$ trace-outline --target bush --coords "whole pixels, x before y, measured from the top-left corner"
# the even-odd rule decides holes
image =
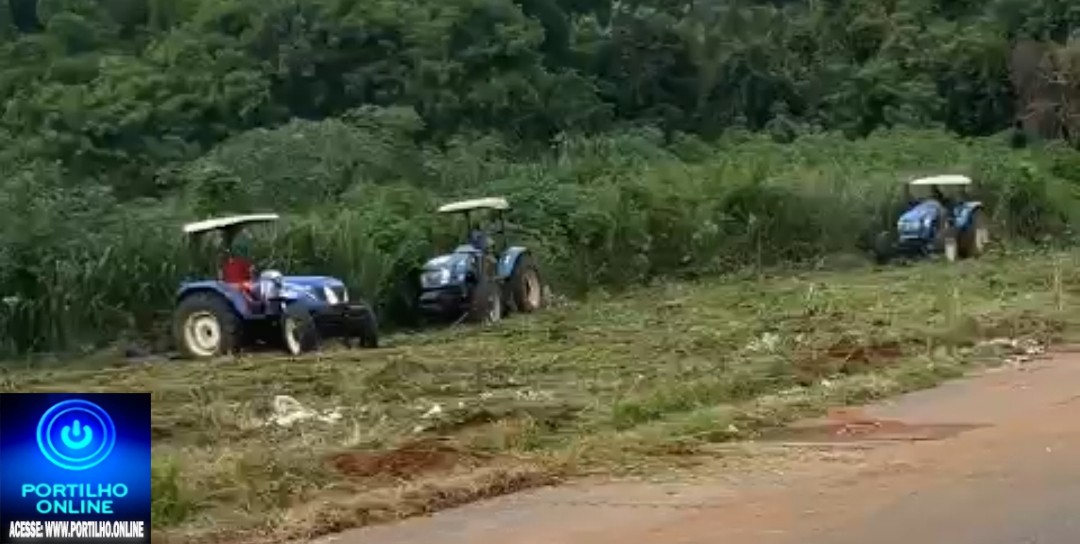
[[[893,130],[854,142],[835,134],[809,134],[785,146],[766,136],[741,136],[711,144],[682,138],[669,150],[656,132],[636,131],[591,138],[564,137],[554,155],[515,156],[512,148],[486,135],[439,150],[418,148],[409,143],[410,117],[364,110],[336,121],[300,122],[237,137],[190,164],[171,171],[172,182],[186,188],[179,199],[118,203],[107,193],[61,187],[57,172],[39,164],[22,170],[3,187],[0,257],[0,349],[8,353],[96,346],[124,334],[161,337],[177,284],[197,263],[178,231],[181,223],[211,214],[278,208],[287,219],[259,239],[260,264],[299,274],[335,274],[376,304],[387,326],[407,322],[411,271],[425,259],[458,243],[461,227],[431,212],[440,200],[502,193],[517,207],[511,216],[515,238],[533,248],[555,289],[581,295],[598,286],[622,287],[670,274],[711,274],[740,268],[815,259],[829,253],[859,251],[873,234],[891,224],[905,176],[946,172],[970,173],[978,182],[998,235],[1019,242],[1069,241],[1080,207],[1075,186],[1079,170],[1072,151],[1054,147],[1013,151],[996,139],[964,140],[938,132]]]

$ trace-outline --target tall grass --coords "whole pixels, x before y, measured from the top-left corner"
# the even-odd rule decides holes
[[[8,181],[0,193],[0,353],[79,349],[128,335],[162,340],[177,283],[197,267],[198,255],[187,248],[178,228],[184,222],[217,213],[259,211],[285,206],[286,221],[258,237],[260,263],[294,273],[322,273],[340,276],[358,293],[378,304],[384,324],[407,322],[410,270],[431,255],[456,243],[460,226],[431,212],[439,200],[501,193],[511,199],[514,237],[534,249],[554,289],[578,295],[598,286],[623,287],[671,274],[711,274],[751,266],[815,259],[828,253],[862,251],[875,233],[892,222],[905,177],[954,171],[973,175],[989,208],[996,236],[1011,242],[1070,242],[1079,211],[1080,162],[1072,150],[1053,147],[1011,151],[1001,139],[963,140],[938,132],[897,131],[854,142],[829,133],[804,137],[787,146],[752,136],[706,144],[687,137],[673,146],[663,147],[660,135],[645,130],[592,138],[563,138],[550,154],[522,158],[490,139],[465,140],[446,150],[416,149],[406,138],[333,121],[333,127],[304,121],[230,141],[198,161],[172,172],[166,183],[183,188],[166,201],[117,203],[108,195],[55,186],[48,168],[27,171],[21,180]],[[295,145],[297,134],[333,140],[335,145]],[[275,157],[272,169],[260,170],[252,152]],[[368,137],[347,137],[351,131],[369,131]]]

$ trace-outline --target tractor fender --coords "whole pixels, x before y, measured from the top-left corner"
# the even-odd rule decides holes
[[[955,212],[957,229],[962,230],[966,228],[969,224],[974,212],[983,208],[983,204],[979,201],[963,202],[958,206]]]
[[[498,279],[502,280],[510,277],[522,255],[528,253],[528,249],[520,246],[511,246],[503,252],[498,261],[497,274]]]
[[[200,281],[182,284],[176,294],[175,299],[177,302],[193,294],[202,292],[207,293],[214,293],[226,300],[239,317],[246,318],[250,317],[250,312],[247,302],[242,294],[234,288],[220,281]]]

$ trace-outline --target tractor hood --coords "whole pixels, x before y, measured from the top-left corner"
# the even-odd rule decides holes
[[[463,245],[456,248],[453,252],[437,256],[427,261],[422,268],[425,270],[436,270],[458,266],[466,266],[469,260],[475,256],[479,255],[480,252],[470,245]]]
[[[921,202],[902,214],[898,220],[897,227],[901,236],[918,236],[930,231],[934,223],[938,218],[941,209],[939,204],[935,201],[931,200],[926,200]]]
[[[284,285],[296,288],[320,288],[325,286],[330,287],[336,287],[344,285],[342,281],[336,278],[324,276],[283,276],[282,278]]]
[[[429,289],[465,282],[465,276],[473,261],[480,252],[470,245],[464,245],[456,248],[454,252],[438,256],[427,261],[422,268],[420,279],[422,288]]]
[[[326,303],[333,304],[348,301],[348,292],[343,282],[337,278],[322,276],[282,276],[283,295],[290,299],[307,298]]]

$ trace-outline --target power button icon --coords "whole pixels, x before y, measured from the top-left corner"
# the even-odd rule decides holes
[[[98,405],[84,399],[72,399],[59,402],[48,409],[39,420],[37,428],[37,440],[40,451],[52,464],[64,469],[76,471],[89,469],[104,461],[111,453],[115,444],[116,430],[110,415]]]

